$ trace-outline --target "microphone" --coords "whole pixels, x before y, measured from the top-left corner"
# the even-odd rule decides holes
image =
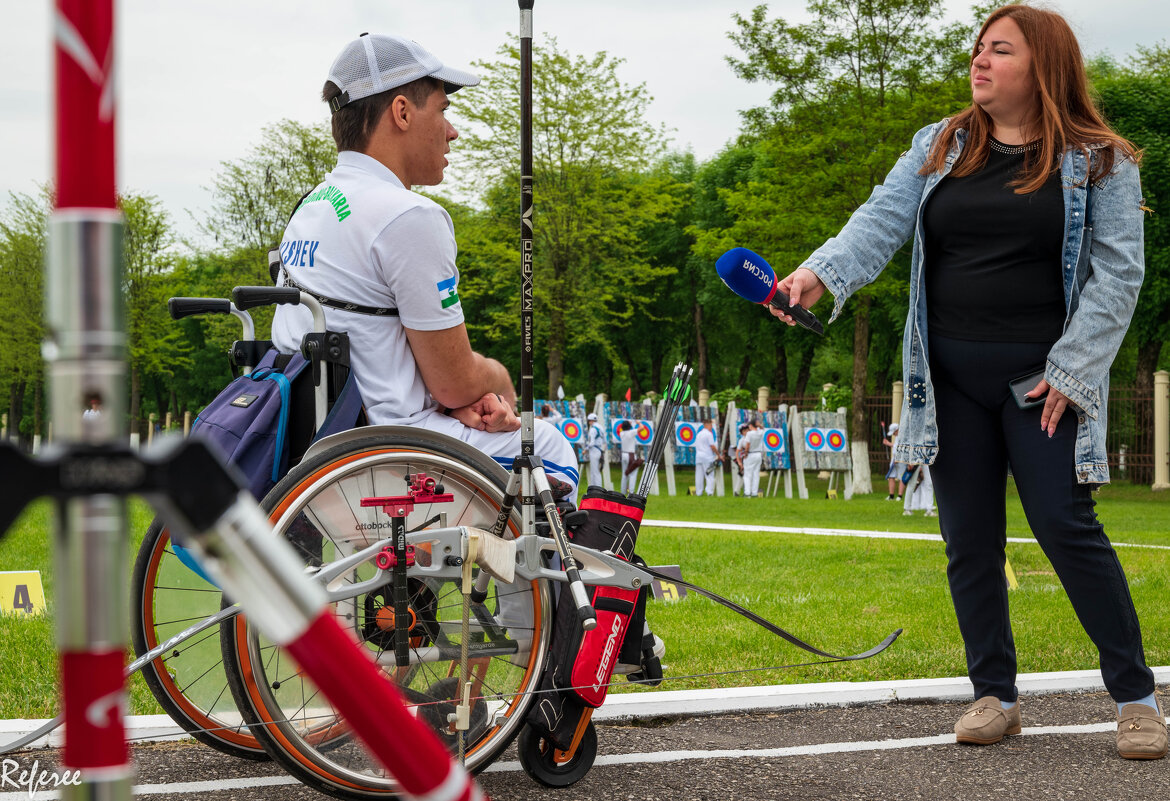
[[[778,283],[774,271],[763,258],[746,248],[736,247],[724,253],[716,262],[716,270],[723,283],[736,294],[749,301],[781,310],[801,326],[822,336],[825,330],[814,314],[798,305],[792,306],[786,293],[778,289]]]

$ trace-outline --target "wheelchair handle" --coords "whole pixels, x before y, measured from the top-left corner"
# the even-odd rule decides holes
[[[237,286],[232,291],[232,296],[238,308],[247,309],[267,305],[298,305],[301,301],[301,295],[300,290],[290,287],[250,286]]]
[[[236,317],[241,322],[244,340],[251,341],[255,339],[254,324],[250,314],[226,299],[201,297],[173,297],[168,300],[168,310],[172,319],[178,320],[188,316],[200,314],[230,314]]]
[[[244,286],[237,286],[231,291],[237,307],[244,309],[265,305],[304,305],[312,314],[314,332],[323,333],[327,330],[323,308],[315,297],[294,287]]]
[[[237,286],[232,291],[233,300],[241,308],[251,308],[263,305],[303,305],[311,312],[314,332],[321,334],[326,333],[326,322],[323,308],[316,298],[294,287],[248,286]],[[303,354],[312,360],[316,388],[314,394],[315,418],[314,430],[324,422],[328,411],[327,394],[328,390],[326,382],[321,379],[320,365],[321,355],[312,353]]]
[[[172,319],[178,320],[191,315],[208,313],[215,314],[229,314],[233,305],[228,299],[200,297],[173,297],[168,300],[168,309]]]

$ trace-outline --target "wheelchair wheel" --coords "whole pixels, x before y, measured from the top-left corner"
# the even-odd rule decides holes
[[[508,474],[487,456],[452,438],[417,429],[385,427],[373,436],[340,435],[342,443],[307,456],[263,501],[276,531],[299,551],[309,572],[390,536],[390,520],[380,509],[360,506],[363,497],[405,495],[406,477],[424,471],[455,497],[452,503],[416,506],[406,520],[407,531],[462,525],[489,528],[498,515]],[[221,639],[229,683],[249,726],[276,761],[309,786],[342,798],[368,798],[397,794],[397,785],[373,762],[320,692],[303,676],[291,658],[260,635],[242,615],[222,627]],[[473,772],[487,766],[519,733],[545,663],[550,632],[551,602],[547,582],[493,583],[489,586],[485,612],[471,616],[468,642],[473,704],[465,743],[466,767]],[[406,665],[395,664],[391,584],[334,604],[335,617],[374,657],[423,719],[454,752],[458,736],[446,719],[458,701],[459,654],[461,643],[462,597],[458,582],[410,576],[407,586],[410,598],[409,659]],[[331,582],[330,589],[372,578],[378,573],[372,558]],[[424,566],[432,556],[422,547],[415,557]],[[518,532],[518,513],[510,523],[510,537]]]
[[[268,760],[267,754],[247,728],[231,694],[222,662],[218,624],[175,645],[141,668],[142,676],[154,697],[172,719],[199,742],[236,757],[255,760]],[[136,655],[141,656],[178,633],[220,610],[221,594],[218,589],[184,564],[173,549],[168,531],[156,520],[150,526],[137,554],[132,581],[132,637]]]

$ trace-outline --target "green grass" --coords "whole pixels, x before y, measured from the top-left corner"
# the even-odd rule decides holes
[[[52,523],[53,505],[47,501],[38,501],[28,507],[0,542],[0,570],[40,570],[48,613],[29,616],[11,614],[0,616],[0,719],[53,717],[58,712],[57,687],[57,667],[54,655],[55,574],[52,551]],[[127,569],[127,592],[135,554],[153,514],[147,505],[139,501],[129,503],[130,529]],[[135,675],[130,682],[130,714],[156,714],[162,712],[140,677]]]
[[[809,498],[804,501],[798,500],[795,480],[792,500],[784,499],[782,486],[776,498],[745,499],[730,497],[730,479],[726,481],[727,495],[721,498],[685,496],[649,496],[646,517],[654,519],[752,524],[805,528],[838,528],[929,533],[939,533],[937,518],[925,518],[920,512],[911,517],[903,517],[901,502],[886,502],[885,481],[874,479],[873,486],[881,492],[854,496],[850,501],[826,499],[827,482],[809,473],[806,482]],[[1153,492],[1146,486],[1116,483],[1107,485],[1095,494],[1098,515],[1111,539],[1117,542],[1170,545],[1170,492]],[[1007,531],[1008,537],[1031,537],[1013,482],[1008,481]],[[693,484],[688,474],[677,475],[677,489],[685,491],[685,484]],[[660,471],[660,486],[665,494],[665,475]]]
[[[640,540],[640,553],[653,564],[681,564],[685,579],[726,596],[816,646],[841,655],[868,649],[898,627],[905,633],[887,652],[867,661],[669,681],[673,689],[822,681],[862,681],[965,675],[963,649],[945,580],[945,559],[941,543],[767,534],[722,534],[699,530],[646,528]],[[813,661],[812,657],[707,599],[691,594],[678,603],[651,602],[648,613],[653,628],[667,644],[668,675],[682,676]],[[1007,549],[1021,586],[1010,595],[1021,672],[1088,669],[1097,667],[1097,653],[1081,629],[1054,574],[1037,545],[1013,544]],[[1167,552],[1124,548],[1120,554],[1143,625],[1149,664],[1170,663],[1170,612],[1164,602],[1167,590]]]
[[[695,593],[677,603],[650,602],[650,625],[667,643],[667,677],[661,690],[822,681],[864,681],[964,675],[965,660],[945,580],[945,559],[941,542],[893,540],[671,528],[646,526],[639,540],[639,552],[651,564],[679,564],[685,578],[746,606],[816,646],[844,655],[867,649],[898,627],[906,631],[888,651],[868,661],[701,676],[807,662],[817,659]],[[833,528],[938,533],[937,518],[903,517],[901,505],[884,501],[885,493],[826,500],[825,483],[809,476],[809,500],[761,499],[650,496],[646,518],[810,528]],[[1010,544],[1007,552],[1021,585],[1010,597],[1021,672],[1094,669],[1098,661],[1046,559],[1036,544]],[[52,624],[48,616],[27,617],[0,617],[0,718],[50,716],[56,711]],[[1152,665],[1170,664],[1170,605],[1166,605],[1170,552],[1119,547],[1142,624],[1147,660]],[[1108,485],[1098,495],[1098,513],[1112,541],[1170,546],[1170,493],[1154,493],[1144,486]],[[0,544],[0,570],[40,569],[51,612],[54,582],[50,538],[50,504],[43,502],[32,505]],[[148,715],[160,711],[139,678],[131,684],[131,713]],[[144,504],[131,503],[131,558],[152,514]],[[1013,488],[1009,488],[1008,536],[1030,537]],[[679,487],[692,483],[688,474],[679,473]]]

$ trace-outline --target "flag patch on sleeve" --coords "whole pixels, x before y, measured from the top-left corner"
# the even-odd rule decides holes
[[[437,283],[437,288],[442,308],[446,309],[460,302],[457,290],[457,277],[453,277]]]

